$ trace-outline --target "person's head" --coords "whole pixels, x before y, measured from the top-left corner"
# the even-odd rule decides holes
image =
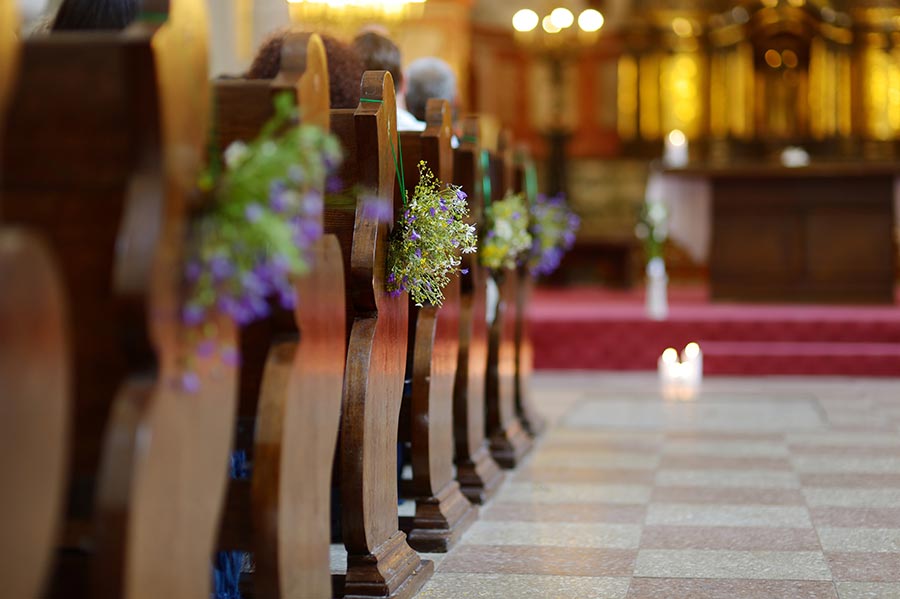
[[[406,102],[408,110],[420,121],[425,121],[427,101],[432,98],[448,100],[453,105],[457,96],[456,77],[451,68],[445,61],[435,57],[425,57],[417,60],[410,64],[406,74]]]
[[[403,80],[401,53],[397,45],[388,38],[374,31],[367,31],[358,35],[353,41],[353,45],[363,61],[366,70],[385,70],[391,73],[395,87],[399,92],[402,88]]]
[[[330,36],[320,34],[325,48],[328,66],[330,101],[331,108],[356,108],[359,104],[362,75],[365,69],[363,64],[354,48]],[[272,33],[261,45],[246,76],[250,79],[274,79],[280,71],[282,48],[289,29],[282,29]]]
[[[52,27],[52,31],[107,30],[120,30],[125,28],[137,17],[139,5],[138,0],[64,0],[57,13]]]

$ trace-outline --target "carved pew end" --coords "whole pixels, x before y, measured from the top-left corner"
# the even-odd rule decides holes
[[[496,494],[505,478],[505,474],[491,454],[490,448],[486,444],[481,446],[471,459],[464,462],[457,462],[457,479],[460,484],[461,492],[472,504],[483,505]]]

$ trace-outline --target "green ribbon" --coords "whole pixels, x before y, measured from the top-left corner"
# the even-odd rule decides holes
[[[403,166],[402,147],[400,139],[399,130],[397,133],[397,150],[395,151],[393,144],[389,144],[391,150],[397,176],[400,183],[403,206],[407,206],[407,190],[405,182],[404,170]],[[360,102],[366,103],[383,104],[383,100],[377,99],[361,98]],[[388,136],[390,137],[391,133],[390,126],[391,122],[388,117]],[[399,153],[399,162],[398,160]]]
[[[490,160],[488,150],[482,150],[480,156],[482,168],[482,182],[485,208],[491,205],[492,197],[492,185],[490,173]]]
[[[165,24],[169,18],[169,13],[163,12],[153,12],[145,11],[138,14],[137,21],[142,22],[149,22],[157,24]]]

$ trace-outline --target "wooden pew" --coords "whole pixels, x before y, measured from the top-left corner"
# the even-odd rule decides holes
[[[51,595],[70,597],[180,597],[209,595],[209,561],[222,501],[235,401],[235,370],[217,357],[194,358],[199,388],[192,394],[179,384],[188,347],[179,314],[182,254],[187,208],[203,158],[206,139],[206,40],[204,3],[198,0],[146,1],[143,7],[154,21],[138,23],[125,33],[66,34],[28,41],[3,143],[2,221],[34,227],[45,237],[59,259],[71,315],[75,417],[70,509],[64,553]],[[235,345],[231,323],[219,318],[213,340],[219,348]],[[92,589],[86,578],[92,568],[96,575]]]
[[[482,504],[495,495],[505,476],[492,457],[485,434],[485,380],[487,365],[486,280],[489,275],[480,265],[477,254],[465,254],[462,265],[470,274],[462,278],[460,287],[460,337],[458,363],[454,385],[454,430],[457,477],[464,495],[473,503]],[[475,115],[464,118],[459,148],[454,151],[454,175],[452,180],[467,192],[470,211],[470,223],[478,226],[479,238],[484,234],[484,193],[482,159],[479,122]]]
[[[518,270],[519,283],[516,294],[516,314],[515,333],[516,365],[515,388],[516,412],[527,432],[535,439],[546,429],[546,421],[535,409],[531,395],[531,379],[534,357],[527,312],[535,281],[528,268],[523,265]],[[528,205],[533,205],[537,198],[536,176],[535,167],[527,147],[519,146],[514,153],[513,188],[516,193],[524,193]]]
[[[37,597],[44,588],[61,519],[66,476],[70,403],[68,338],[65,301],[56,262],[44,242],[36,235],[20,229],[0,227],[0,281],[4,282],[0,300],[0,469],[5,475],[0,497],[0,575],[6,594],[12,597]],[[19,43],[15,36],[16,27],[15,4],[12,0],[0,0],[0,134],[3,128],[6,105],[14,85],[19,56]]]
[[[515,395],[516,361],[515,332],[517,316],[517,305],[518,273],[516,269],[509,269],[495,275],[497,297],[493,320],[489,326],[488,361],[486,385],[486,430],[493,456],[501,467],[509,469],[515,468],[532,447],[532,442],[516,412]],[[491,195],[494,202],[502,201],[508,191],[513,191],[513,157],[508,131],[503,131],[498,142],[498,153],[491,155],[489,160]]]
[[[253,593],[262,597],[330,597],[332,591],[329,563],[331,473],[339,424],[346,345],[343,260],[337,238],[328,234],[316,245],[312,270],[296,282],[298,304],[292,315],[278,308],[272,317],[242,329],[242,351],[240,409],[241,423],[247,434],[239,435],[237,447],[247,452],[253,464],[251,480],[232,480],[219,546],[223,550],[252,550],[256,567],[252,582]],[[281,72],[275,81],[225,80],[215,82],[217,129],[220,150],[237,140],[250,142],[274,113],[273,95],[286,92],[297,95],[302,121],[328,130],[330,126],[327,60],[321,37],[291,34],[285,40]]]
[[[338,209],[326,209],[326,230],[339,238],[345,262],[349,335],[340,439],[342,518],[343,537],[348,554],[346,577],[337,583],[337,596],[406,598],[414,595],[433,573],[433,562],[421,560],[407,543],[405,534],[399,530],[397,507],[397,437],[407,349],[408,301],[405,296],[392,297],[384,290],[388,239],[393,223],[378,222],[377,216],[358,209],[354,213]],[[349,187],[359,186],[387,199],[394,198],[395,170],[391,148],[397,144],[396,109],[393,80],[387,71],[367,72],[362,79],[361,102],[356,110],[331,110],[332,129],[342,141],[346,156],[339,176]]]
[[[444,291],[445,300],[442,306],[416,306],[410,299],[407,365],[406,379],[411,381],[410,392],[404,399],[400,436],[401,440],[408,438],[411,445],[412,481],[402,492],[402,496],[416,499],[415,517],[401,520],[401,528],[407,532],[410,545],[418,551],[431,552],[444,552],[450,549],[477,517],[477,510],[462,493],[453,473],[453,395],[459,348],[460,278],[453,276]],[[429,100],[426,107],[426,129],[422,133],[404,132],[400,134],[406,182],[410,201],[419,179],[418,163],[424,160],[437,178],[449,186],[453,181],[453,161],[450,104],[443,100]]]

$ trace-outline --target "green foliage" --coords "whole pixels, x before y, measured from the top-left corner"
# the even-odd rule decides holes
[[[487,233],[479,250],[481,264],[487,268],[497,271],[516,267],[523,253],[529,251],[532,246],[532,238],[529,232],[529,213],[523,194],[515,194],[509,193],[502,201],[494,202],[486,208]]]
[[[475,227],[465,223],[468,212],[467,196],[459,187],[447,186],[436,178],[423,160],[419,164],[420,180],[406,209],[394,228],[388,254],[388,267],[387,290],[396,296],[407,290],[415,304],[421,306],[427,304],[440,306],[444,300],[443,289],[449,282],[449,276],[460,270],[461,253],[476,252],[476,240]]]

